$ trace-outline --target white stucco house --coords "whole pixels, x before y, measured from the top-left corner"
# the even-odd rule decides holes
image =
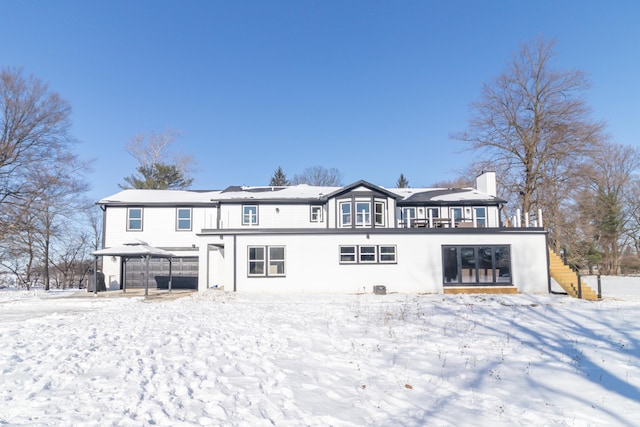
[[[388,292],[439,293],[481,289],[525,293],[547,293],[549,281],[546,233],[541,227],[504,227],[500,220],[500,212],[505,202],[497,197],[495,172],[485,172],[476,178],[476,188],[384,188],[361,180],[343,187],[321,187],[302,185],[281,187],[259,186],[253,187],[235,186],[215,191],[151,190],[125,190],[98,201],[104,216],[104,247],[109,248],[137,239],[172,253],[173,288],[205,289],[217,287],[226,291],[280,293],[306,292],[355,293],[384,289]],[[103,271],[109,288],[142,287],[140,260],[113,256],[103,259]],[[152,287],[166,288],[168,281],[168,259],[160,258],[150,261]]]

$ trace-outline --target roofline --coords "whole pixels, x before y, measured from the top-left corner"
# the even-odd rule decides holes
[[[388,197],[394,198],[396,200],[404,198],[398,194],[376,185],[363,180],[358,181],[343,187],[333,192],[328,194],[321,197],[322,200],[327,200],[348,192],[358,187],[363,186],[371,190],[376,191],[382,193]]]

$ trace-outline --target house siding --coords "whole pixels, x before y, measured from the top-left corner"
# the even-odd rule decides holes
[[[209,259],[209,266],[200,265],[200,290],[215,286],[240,292],[277,293],[347,293],[372,292],[373,286],[384,285],[390,292],[427,293],[443,293],[443,275],[442,247],[446,245],[509,245],[511,250],[512,284],[518,291],[528,293],[545,293],[547,289],[546,257],[545,253],[546,235],[542,230],[523,232],[498,232],[489,230],[473,233],[450,233],[445,230],[433,233],[335,233],[315,234],[302,231],[295,234],[266,233],[252,234],[203,234],[200,255],[200,259]],[[286,275],[282,277],[249,277],[248,272],[248,246],[284,246],[286,250]],[[354,245],[367,246],[392,245],[396,247],[396,264],[341,264],[339,260],[339,249],[340,245]],[[215,262],[211,262],[213,252],[224,251],[228,256],[215,258]]]

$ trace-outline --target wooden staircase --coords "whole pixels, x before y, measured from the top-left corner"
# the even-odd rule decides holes
[[[550,247],[549,249],[550,271],[551,276],[567,293],[567,294],[575,298],[578,298],[578,274],[563,262],[560,256],[555,253]],[[583,299],[594,301],[600,300],[599,299],[596,292],[585,283],[581,282],[581,295]]]

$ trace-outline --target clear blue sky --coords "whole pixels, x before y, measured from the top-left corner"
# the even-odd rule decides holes
[[[119,191],[117,184],[135,171],[137,163],[124,149],[133,135],[172,128],[183,134],[173,147],[198,159],[193,189],[220,189],[230,185],[266,185],[278,165],[290,178],[307,167],[318,165],[341,170],[345,185],[360,179],[391,188],[403,172],[413,188],[452,178],[469,163],[471,157],[449,134],[466,128],[471,103],[479,98],[481,84],[498,75],[521,43],[541,37],[557,40],[557,68],[578,68],[588,73],[593,87],[587,94],[595,119],[606,121],[613,142],[640,146],[640,1],[537,0],[327,1],[135,1],[4,1],[0,3],[0,67],[17,66],[46,82],[73,105],[73,134],[81,141],[76,150],[82,159],[94,159],[92,171],[86,174],[92,186],[90,197],[95,200]]]

